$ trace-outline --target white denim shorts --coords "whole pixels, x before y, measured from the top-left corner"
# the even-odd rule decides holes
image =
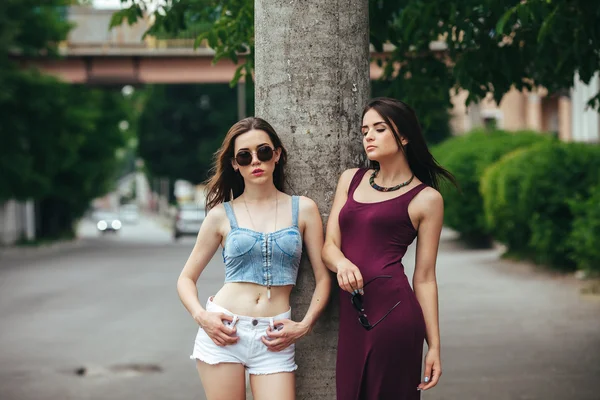
[[[193,353],[189,358],[199,360],[212,365],[222,363],[238,363],[244,365],[249,374],[260,375],[295,371],[297,367],[295,360],[295,344],[279,352],[270,352],[261,340],[263,336],[267,337],[267,330],[269,326],[273,327],[273,321],[291,318],[291,310],[273,317],[253,317],[236,315],[224,308],[214,303],[211,296],[206,303],[206,310],[210,312],[221,312],[233,317],[233,322],[223,321],[228,326],[237,326],[238,343],[221,347],[216,345],[203,329],[199,328],[195,341]]]

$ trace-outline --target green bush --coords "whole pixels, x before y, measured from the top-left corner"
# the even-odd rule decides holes
[[[432,152],[441,165],[454,174],[460,186],[460,192],[449,186],[442,188],[445,204],[445,224],[460,233],[462,238],[473,244],[482,245],[490,244],[490,236],[488,231],[483,208],[483,200],[480,193],[480,178],[487,167],[509,152],[522,147],[530,146],[536,143],[553,141],[550,137],[531,132],[521,132],[509,133],[505,131],[487,131],[483,132],[476,132],[463,136],[452,138],[433,148]]]
[[[572,230],[569,238],[568,243],[572,250],[571,258],[579,269],[600,272],[600,182],[592,188],[588,198],[579,197],[571,200],[569,204],[574,217]]]
[[[573,226],[573,213],[570,204],[573,199],[588,196],[589,190],[597,181],[600,170],[600,148],[592,145],[555,143],[543,143],[511,153],[490,167],[482,178],[481,191],[483,195],[486,220],[490,231],[497,240],[506,244],[511,252],[530,258],[537,262],[564,269],[574,269],[573,250],[568,239]]]

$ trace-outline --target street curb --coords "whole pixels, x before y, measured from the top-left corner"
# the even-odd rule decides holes
[[[68,250],[70,250],[82,247],[84,241],[79,238],[67,241],[61,241],[46,245],[34,246],[12,246],[0,247],[0,257],[11,256],[26,256],[34,255],[32,256],[51,254]]]

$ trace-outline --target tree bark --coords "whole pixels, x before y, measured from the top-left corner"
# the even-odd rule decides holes
[[[369,79],[368,0],[325,1],[319,0],[289,0],[283,1],[255,0],[255,62],[256,84],[255,115],[269,121],[281,137],[289,155],[287,171],[288,193],[310,197],[317,203],[325,223],[333,199],[338,178],[343,170],[364,164],[364,158],[360,128],[360,113],[369,96]],[[299,366],[297,373],[297,399],[335,399],[335,365],[338,326],[337,299],[337,283],[334,278],[334,291],[327,310],[309,337],[302,339],[297,345],[296,361]],[[303,317],[309,305],[314,288],[313,274],[307,259],[303,256],[297,285],[292,296],[293,319],[297,321]]]

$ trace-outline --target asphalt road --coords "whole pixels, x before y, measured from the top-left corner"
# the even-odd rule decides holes
[[[188,359],[197,327],[180,304],[175,288],[176,278],[193,245],[193,237],[174,243],[167,231],[151,220],[143,220],[137,225],[126,225],[120,235],[99,237],[90,223],[81,224],[81,238],[75,244],[40,250],[0,250],[0,400],[83,399],[204,399],[193,361]],[[496,250],[474,251],[463,248],[445,232],[438,263],[441,311],[442,350],[444,374],[438,387],[424,394],[424,400],[458,399],[507,400],[519,399],[598,400],[600,395],[600,300],[579,296],[577,282],[570,278],[543,273],[526,265],[500,261]],[[205,298],[220,287],[224,275],[218,253],[199,283],[200,297]],[[410,275],[413,256],[411,251],[406,257],[407,271]]]
[[[8,252],[0,262],[0,400],[78,399],[204,399],[193,361],[189,360],[197,327],[180,303],[176,293],[176,279],[194,243],[194,238],[185,238],[174,244],[169,233],[151,220],[143,220],[137,225],[125,225],[118,235],[98,236],[91,224],[83,223],[80,230],[82,239],[64,249],[23,253]],[[216,291],[222,282],[223,274],[217,262],[207,269],[199,288],[201,293],[208,294]]]

